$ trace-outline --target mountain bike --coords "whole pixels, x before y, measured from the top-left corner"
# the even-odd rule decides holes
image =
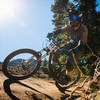
[[[73,74],[71,72],[70,76],[77,75],[78,75],[76,79],[75,77],[76,81],[75,79],[74,82],[71,83],[65,82],[68,81],[63,79],[63,75],[60,76],[62,80],[58,80],[60,79],[56,80],[56,82],[55,83],[58,89],[63,93],[65,93],[65,91],[69,91],[67,89],[71,87],[73,85],[79,81],[79,79],[83,78],[84,79],[90,79],[100,82],[100,56],[94,53],[92,49],[90,48],[88,44],[86,44],[86,46],[89,52],[84,56],[84,59],[81,59],[80,62],[81,63],[83,64],[81,65],[79,65],[79,63],[77,61],[73,52],[72,53],[75,65],[74,63],[74,69],[72,70],[78,69],[78,72],[80,73],[76,74],[77,73]],[[89,70],[88,75],[87,74],[83,72],[82,68],[83,66],[82,65],[84,65],[86,69],[87,65],[88,67],[88,72]]]
[[[60,81],[65,81],[60,79],[64,79],[62,78],[62,74],[60,73],[64,72],[60,69],[64,68],[64,61],[63,64],[60,62],[60,59],[57,63],[57,67],[56,65],[54,66],[58,68],[52,68],[51,59],[52,61],[52,54],[57,52],[58,50],[60,53],[60,48],[61,48],[58,41],[56,41],[58,40],[53,38],[49,41],[49,45],[48,43],[44,48],[37,52],[34,50],[24,48],[26,49],[20,49],[13,52],[6,57],[2,65],[2,70],[5,76],[6,76],[11,79],[16,80],[22,80],[28,78],[34,74],[38,71],[41,65],[41,60],[46,57],[49,56],[49,68],[48,66],[50,73],[51,75],[52,73],[52,77],[56,80],[56,82],[62,85],[67,85],[67,87],[71,86],[75,83],[77,82],[80,77],[81,70],[80,69],[77,65],[77,64],[73,67],[73,71],[71,73],[71,82],[67,84],[67,82],[64,83]],[[68,50],[67,51],[67,52],[71,52],[73,53],[73,57],[76,64],[76,62],[74,54],[73,49],[77,48],[80,44],[80,40],[79,42],[78,40],[77,45],[76,45],[72,48]],[[63,55],[60,57],[64,56],[66,56],[61,53]],[[63,44],[62,48],[64,46]],[[67,81],[67,78],[66,79]]]

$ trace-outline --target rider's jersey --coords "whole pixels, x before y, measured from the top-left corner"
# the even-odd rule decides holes
[[[83,44],[87,43],[87,39],[88,31],[87,27],[84,25],[82,23],[79,29],[75,31],[76,30],[72,29],[74,28],[69,25],[67,25],[59,30],[61,31],[59,32],[66,32],[67,35],[68,33],[71,38],[72,39],[75,41],[81,40],[83,43]]]

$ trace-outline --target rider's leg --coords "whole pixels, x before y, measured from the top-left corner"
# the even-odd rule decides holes
[[[61,52],[57,51],[53,54],[52,55],[51,64],[56,65],[58,59],[60,55],[60,53]]]
[[[69,72],[73,70],[74,62],[74,60],[71,52],[69,55],[69,58],[67,60],[66,68],[68,71]],[[84,47],[82,46],[78,47],[80,48],[76,48],[78,49],[74,52],[76,61],[78,62],[79,58],[83,56],[84,54]]]
[[[66,75],[70,75],[73,70],[73,63],[74,63],[73,59],[72,54],[70,54],[66,62]]]
[[[67,58],[66,68],[68,71],[72,71],[73,67],[74,64],[75,66],[74,58],[73,60],[72,52],[69,56],[68,60]],[[75,58],[78,63],[79,58],[83,56],[83,54],[84,54],[82,50],[79,51],[78,49],[78,51],[73,54],[75,54]]]

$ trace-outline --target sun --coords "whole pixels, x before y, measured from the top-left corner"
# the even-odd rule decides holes
[[[0,20],[4,20],[9,18],[15,16],[15,0],[0,0]]]

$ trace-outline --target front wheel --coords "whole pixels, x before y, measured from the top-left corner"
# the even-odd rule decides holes
[[[21,49],[17,50],[8,55],[5,59],[2,66],[2,70],[6,77],[7,76],[9,78],[16,80],[20,80],[25,79],[29,77],[33,74],[36,73],[40,66],[41,62],[39,59],[40,58],[39,54],[35,51],[30,49]]]

